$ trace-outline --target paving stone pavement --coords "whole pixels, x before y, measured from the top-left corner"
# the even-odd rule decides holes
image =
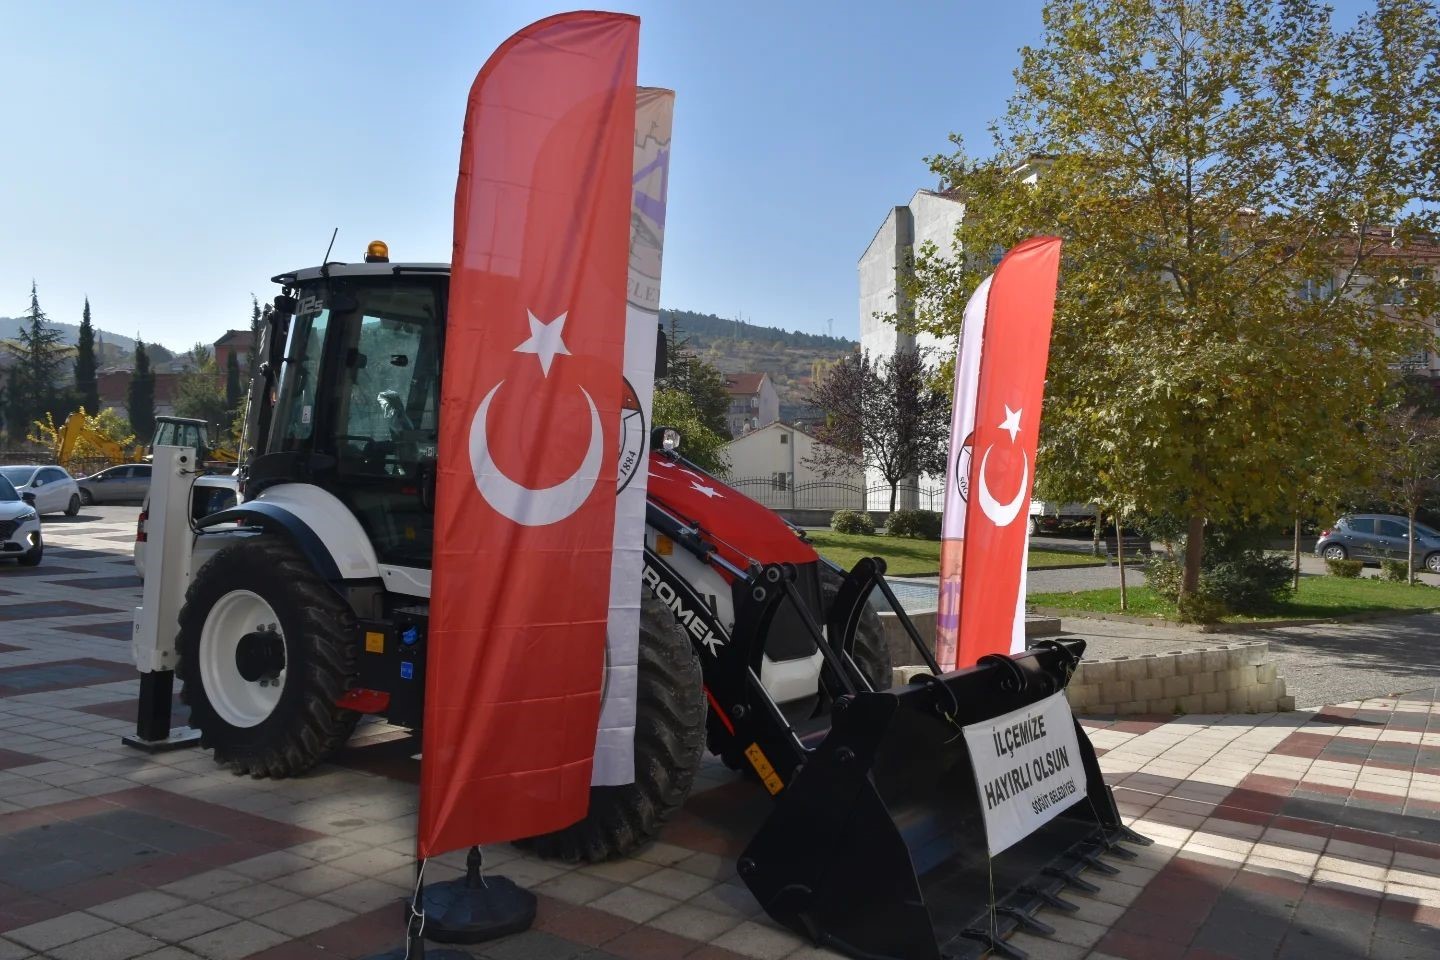
[[[129,617],[140,593],[128,560],[136,510],[104,506],[46,526],[47,562],[33,571],[0,567],[0,960],[125,960],[357,958],[400,944],[400,905],[412,884],[418,747],[403,730],[367,723],[335,761],[306,777],[277,782],[231,776],[198,749],[148,756],[123,748],[118,738],[132,729],[137,680],[129,667]],[[1440,948],[1440,694],[1434,689],[1277,716],[1084,719],[1125,816],[1156,842],[1112,877],[1093,876],[1099,892],[1066,894],[1082,907],[1075,915],[1044,914],[1056,937],[1017,936],[1012,942],[1039,960],[1295,960],[1435,958]],[[708,762],[690,801],[658,842],[628,860],[588,866],[540,861],[506,845],[486,849],[487,867],[537,891],[541,910],[533,931],[471,951],[490,960],[576,957],[801,960],[831,956],[770,923],[735,875],[734,858],[770,802],[759,788]],[[458,874],[464,854],[450,854],[429,865],[429,877]]]

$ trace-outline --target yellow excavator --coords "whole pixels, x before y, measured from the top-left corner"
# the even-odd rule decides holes
[[[150,447],[138,444],[128,447],[102,434],[91,427],[82,409],[69,415],[57,432],[58,441],[57,464],[68,468],[82,442],[113,464],[149,461],[153,445],[158,444],[193,447],[198,451],[201,462],[235,463],[237,459],[233,451],[212,447],[209,436],[210,432],[209,424],[205,420],[168,416],[157,416],[155,433]]]

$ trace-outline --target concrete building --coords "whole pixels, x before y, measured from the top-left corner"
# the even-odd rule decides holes
[[[730,482],[747,495],[770,507],[798,507],[808,509],[859,509],[865,481],[864,471],[858,459],[848,468],[826,470],[813,462],[820,448],[831,449],[800,428],[781,422],[773,422],[734,439],[723,448],[729,464]]]
[[[964,216],[965,204],[954,195],[918,189],[907,205],[892,207],[863,254],[858,263],[861,349],[873,359],[891,356],[899,349],[919,348],[939,352],[951,350],[930,334],[915,335],[899,332],[892,318],[910,315],[912,308],[898,282],[917,249],[931,241],[943,252],[950,252],[955,231]],[[921,489],[943,486],[944,477],[919,476],[901,484],[896,506],[901,509],[914,509],[921,506]],[[888,489],[884,494],[876,493],[868,507],[873,510],[887,510],[889,505]],[[884,486],[884,479],[872,469],[867,474],[867,487]]]
[[[779,396],[766,372],[725,374],[725,389],[730,398],[730,404],[727,414],[727,423],[732,437],[740,437],[745,433],[765,426],[779,420]]]

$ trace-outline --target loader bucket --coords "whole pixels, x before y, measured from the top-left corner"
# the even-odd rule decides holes
[[[1134,857],[1115,841],[1150,842],[1124,828],[1087,736],[1075,725],[1088,794],[1031,835],[991,859],[975,776],[961,727],[1023,708],[1063,689],[1084,647],[1082,640],[1060,640],[1019,657],[993,657],[973,667],[891,690],[858,693],[836,703],[832,726],[785,791],[738,863],[740,874],[771,917],[818,944],[864,960],[935,960],[984,956],[1023,957],[1004,940],[1018,928],[1037,934],[1051,932],[1034,914],[1043,905],[1073,912],[1078,907],[1058,896],[1067,887],[1094,890],[1081,871],[1115,872],[1096,856],[1103,851]]]

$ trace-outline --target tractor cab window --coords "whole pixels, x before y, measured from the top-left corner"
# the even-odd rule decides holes
[[[284,386],[276,405],[271,450],[275,451],[304,449],[309,445],[314,429],[319,381],[319,370],[330,312],[315,296],[301,299],[301,311],[292,324],[280,379]]]
[[[382,562],[428,568],[433,532],[433,495],[438,438],[439,388],[443,310],[437,286],[432,280],[387,278],[352,285],[358,309],[334,321],[332,335],[337,341],[330,354],[338,368],[333,389],[336,471],[335,490],[366,529]]]
[[[353,324],[346,324],[337,444],[341,473],[364,474],[397,478],[416,478],[422,465],[435,460],[438,431],[439,346],[435,295],[429,283],[396,284],[362,286],[362,306]]]

